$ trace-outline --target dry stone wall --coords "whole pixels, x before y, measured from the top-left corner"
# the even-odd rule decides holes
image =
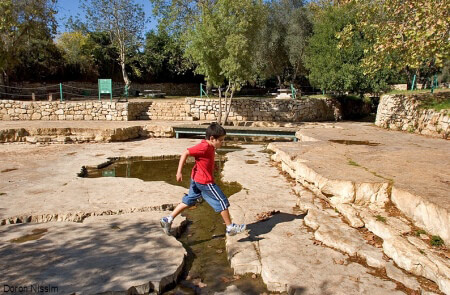
[[[307,99],[303,100],[263,99],[236,99],[232,101],[231,107],[228,120],[233,122],[240,121],[277,121],[288,122],[311,121],[340,120],[342,117],[341,105],[336,99]],[[216,120],[219,114],[219,103],[218,99],[187,98],[186,102],[190,107],[189,113],[195,118],[202,120]],[[224,103],[221,110],[225,109]]]
[[[413,133],[428,135],[435,137],[445,138],[445,139],[449,138],[450,110],[446,109],[440,111],[436,111],[432,109],[424,109],[419,107],[424,98],[423,96],[388,95],[383,95],[380,99],[377,112],[376,120],[375,124],[383,128],[407,131]],[[434,94],[438,97],[450,95],[446,93],[438,93],[440,94]]]
[[[144,107],[139,107],[140,112],[138,111],[134,111],[137,107],[131,107],[132,104],[130,102],[129,109],[129,120],[169,120],[176,121],[185,120],[183,121],[191,120],[195,120],[195,119],[190,112],[191,106],[184,101],[152,101],[148,103],[144,103]]]
[[[9,100],[0,100],[0,120],[84,120],[88,121],[93,120],[120,121],[124,121],[128,120],[128,104],[124,103],[99,101],[69,102],[29,102]]]
[[[211,120],[217,120],[219,113],[218,99],[185,98],[185,100],[173,101],[156,100],[123,102],[95,101],[61,102],[56,101],[52,102],[41,101],[29,102],[10,100],[0,100],[0,120],[93,120],[116,121],[145,120],[169,120],[174,121]],[[334,99],[281,100],[277,99],[235,99],[232,103],[228,119],[229,122],[261,121],[286,122],[313,121],[340,120],[342,117],[341,104]],[[224,116],[225,105],[222,105],[223,115]]]

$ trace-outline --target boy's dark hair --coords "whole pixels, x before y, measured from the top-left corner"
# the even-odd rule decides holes
[[[216,122],[212,122],[208,127],[206,131],[206,138],[208,141],[211,137],[211,136],[217,139],[222,136],[226,135],[226,132],[224,128]]]

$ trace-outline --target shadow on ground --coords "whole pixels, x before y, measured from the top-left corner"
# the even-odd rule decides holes
[[[254,241],[258,241],[264,239],[260,236],[270,232],[277,225],[281,223],[290,222],[296,219],[303,219],[307,214],[302,214],[298,215],[286,213],[281,212],[272,216],[272,217],[267,220],[255,222],[247,225],[247,230],[249,230],[249,236],[245,238],[237,240],[239,242]]]

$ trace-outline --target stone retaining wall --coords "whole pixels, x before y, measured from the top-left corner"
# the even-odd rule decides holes
[[[141,108],[141,112],[132,112],[136,107],[129,105],[129,120],[163,120],[180,121],[195,120],[195,119],[190,112],[191,106],[185,101],[172,101],[168,102],[162,101],[152,101],[148,103],[145,103],[145,107]]]
[[[277,121],[288,122],[313,121],[340,120],[342,117],[341,105],[336,99],[308,99],[300,100],[268,99],[234,99],[232,103],[229,115],[228,120],[233,122],[240,121]],[[218,99],[213,99],[187,98],[186,103],[190,106],[189,113],[195,118],[202,120],[216,120],[219,114],[219,108]],[[226,109],[223,103],[222,110]]]
[[[183,101],[173,101],[155,100],[128,102],[121,103],[105,101],[49,102],[43,101],[29,102],[10,100],[0,100],[0,120],[94,120],[117,121],[144,120],[169,120],[173,121],[204,120],[216,120],[219,113],[218,99],[187,98]],[[232,104],[228,122],[260,121],[289,122],[338,120],[342,118],[341,104],[336,99],[279,100],[275,99],[234,99]]]
[[[448,139],[450,131],[449,129],[450,119],[450,110],[446,109],[447,110],[436,111],[432,109],[424,109],[420,108],[421,103],[424,99],[424,95],[413,95],[409,96],[401,95],[383,95],[380,99],[377,112],[375,125],[389,129],[401,130],[421,134]],[[447,91],[443,93],[436,93],[435,96],[444,98],[450,95]]]
[[[128,103],[107,102],[103,101],[65,102],[28,102],[9,100],[0,100],[0,120],[87,120],[85,121],[96,120],[123,121],[128,120]]]

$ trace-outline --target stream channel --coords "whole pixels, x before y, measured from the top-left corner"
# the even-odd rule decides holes
[[[220,214],[214,212],[212,208],[205,202],[201,202],[181,213],[188,219],[188,225],[185,231],[177,238],[184,246],[188,254],[184,268],[178,283],[171,290],[167,290],[162,294],[211,294],[224,291],[229,285],[236,285],[244,294],[256,294],[269,293],[259,275],[258,276],[244,275],[234,276],[233,271],[228,261],[225,246],[225,226]],[[129,177],[137,178],[147,181],[164,181],[170,184],[182,186],[188,191],[190,180],[190,174],[194,164],[193,158],[189,158],[183,169],[183,182],[176,182],[175,176],[179,160],[178,158],[144,160],[142,159],[135,160],[131,159],[120,159],[101,169],[88,169],[88,177]],[[227,197],[231,197],[242,189],[241,185],[235,182],[231,183],[223,182],[221,173],[226,159],[226,153],[242,149],[236,142],[227,142],[221,149],[217,150],[215,180]]]

